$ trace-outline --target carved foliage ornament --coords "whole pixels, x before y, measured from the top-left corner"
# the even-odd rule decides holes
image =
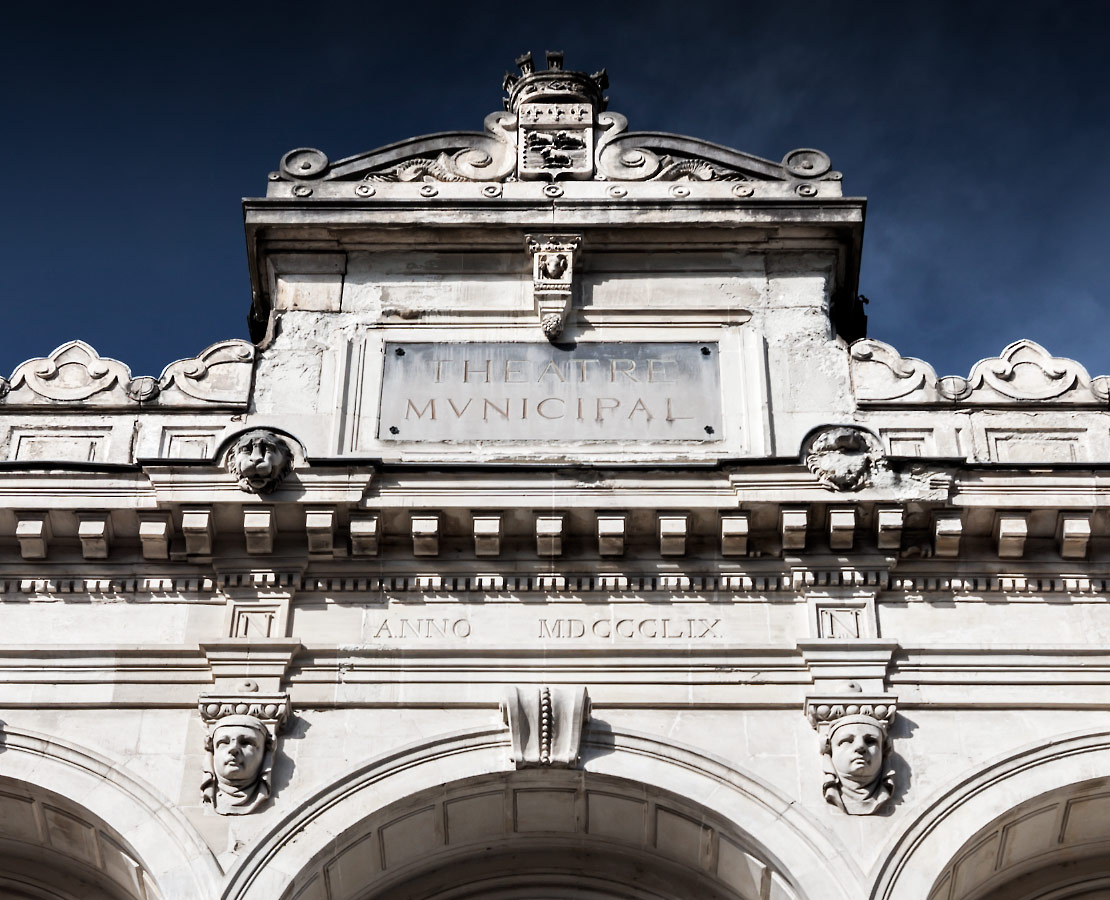
[[[827,802],[850,815],[868,815],[879,811],[890,800],[895,788],[895,774],[889,765],[892,749],[889,731],[896,715],[894,698],[881,698],[875,702],[854,698],[847,702],[811,702],[807,711],[811,724],[818,730],[823,769],[822,791]]]
[[[412,139],[332,164],[321,150],[300,147],[286,154],[270,180],[297,183],[294,196],[312,196],[312,181],[413,182],[502,182],[520,180],[683,181],[775,181],[808,185],[804,196],[816,195],[812,180],[840,180],[824,152],[806,148],[794,150],[776,163],[703,141],[660,133],[627,133],[626,117],[606,111],[608,79],[604,70],[591,74],[563,69],[563,53],[547,53],[548,70],[537,71],[529,53],[516,60],[522,74],[505,76],[505,112],[486,116],[484,133],[458,132]],[[364,198],[375,195],[372,185],[363,184],[356,193]]]
[[[292,470],[293,454],[287,441],[271,430],[256,429],[242,434],[226,454],[225,468],[238,482],[240,490],[260,494],[272,493]]]
[[[808,438],[803,448],[803,458],[807,467],[827,489],[840,491],[856,491],[871,485],[882,459],[882,448],[877,438],[869,432],[853,426],[832,426],[816,432]]]

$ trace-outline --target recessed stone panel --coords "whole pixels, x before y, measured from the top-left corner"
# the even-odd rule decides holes
[[[430,852],[441,843],[437,836],[437,830],[435,826],[436,807],[429,806],[387,824],[381,828],[381,847],[383,868],[396,867]]]
[[[343,849],[335,859],[325,867],[325,876],[329,895],[336,900],[347,897],[364,887],[380,870],[378,856],[377,835],[372,833]]]
[[[0,792],[0,837],[31,843],[37,843],[41,840],[34,812],[34,804],[31,800]]]
[[[468,441],[718,441],[722,435],[718,351],[716,343],[584,342],[565,348],[544,343],[474,343],[386,343],[378,438],[384,440],[451,442]]]
[[[505,792],[499,791],[475,795],[449,801],[445,804],[446,816],[446,843],[461,843],[486,837],[502,834],[506,831]]]
[[[648,808],[645,802],[596,791],[591,791],[587,798],[588,820],[589,834],[615,838],[632,843],[637,843],[643,840],[646,814]]]
[[[731,886],[742,896],[763,897],[762,886],[770,874],[767,866],[726,838],[720,836],[719,841],[717,873],[719,878]]]
[[[1035,811],[1009,825],[1003,830],[1000,868],[1006,868],[1052,848],[1058,837],[1053,826],[1058,806],[1054,805],[1047,808]]]
[[[1063,843],[1082,843],[1105,840],[1110,836],[1110,792],[1077,800],[1070,802],[1065,817],[1062,837]]]
[[[73,816],[47,804],[42,805],[50,843],[55,849],[95,867],[97,863],[94,843],[95,839],[95,831],[89,824]]]
[[[992,876],[994,872],[998,854],[999,837],[996,832],[984,840],[960,859],[955,868],[954,879],[954,888],[958,896],[963,895]]]
[[[663,808],[656,808],[656,847],[659,851],[677,859],[692,867],[703,867],[708,857],[708,844],[711,832],[701,824],[686,817]]]
[[[515,830],[519,832],[573,832],[577,831],[576,803],[576,795],[574,791],[551,790],[535,790],[523,789],[515,791],[514,798]]]

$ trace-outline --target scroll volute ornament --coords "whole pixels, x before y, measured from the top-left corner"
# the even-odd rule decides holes
[[[578,762],[583,728],[590,715],[589,698],[585,687],[552,687],[543,686],[521,686],[509,688],[501,705],[503,720],[509,727],[511,743],[511,760],[516,768],[543,767],[574,767]]]

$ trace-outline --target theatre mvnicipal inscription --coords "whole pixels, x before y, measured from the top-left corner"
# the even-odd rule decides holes
[[[715,441],[721,438],[720,380],[717,344],[710,342],[602,342],[578,344],[569,349],[529,343],[386,343],[379,426],[380,439],[448,441],[473,440],[626,440]]]

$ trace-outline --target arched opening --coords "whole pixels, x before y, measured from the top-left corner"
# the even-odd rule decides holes
[[[71,800],[40,787],[9,778],[0,778],[0,896],[17,900],[156,900],[158,895],[151,878],[126,840],[97,816]]]
[[[728,762],[667,739],[611,727],[594,719],[584,730],[579,769],[514,769],[508,735],[501,722],[432,736],[367,760],[308,797],[247,850],[227,875],[222,900],[373,900],[408,896],[450,900],[454,897],[550,898],[699,897],[727,900],[852,900],[861,896],[862,874],[839,842],[787,797]],[[591,880],[592,874],[622,870],[656,872],[658,878]],[[471,859],[496,861],[467,874],[464,885],[456,874]],[[652,884],[670,884],[673,875],[682,881],[662,894],[643,893]],[[559,863],[543,870],[544,856]]]
[[[937,879],[928,900],[1092,900],[1110,895],[1110,779],[1098,778],[1054,789],[1021,803],[983,827],[963,845]]]
[[[539,769],[489,774],[426,790],[377,811],[342,834],[298,878],[282,900],[544,900],[796,900],[797,894],[785,876],[728,821],[689,801],[641,783],[582,771]]]
[[[208,898],[217,896],[222,874],[210,850],[182,814],[160,794],[121,765],[58,736],[41,734],[0,722],[0,851],[1,897],[30,897],[36,900],[119,900],[173,898]]]

